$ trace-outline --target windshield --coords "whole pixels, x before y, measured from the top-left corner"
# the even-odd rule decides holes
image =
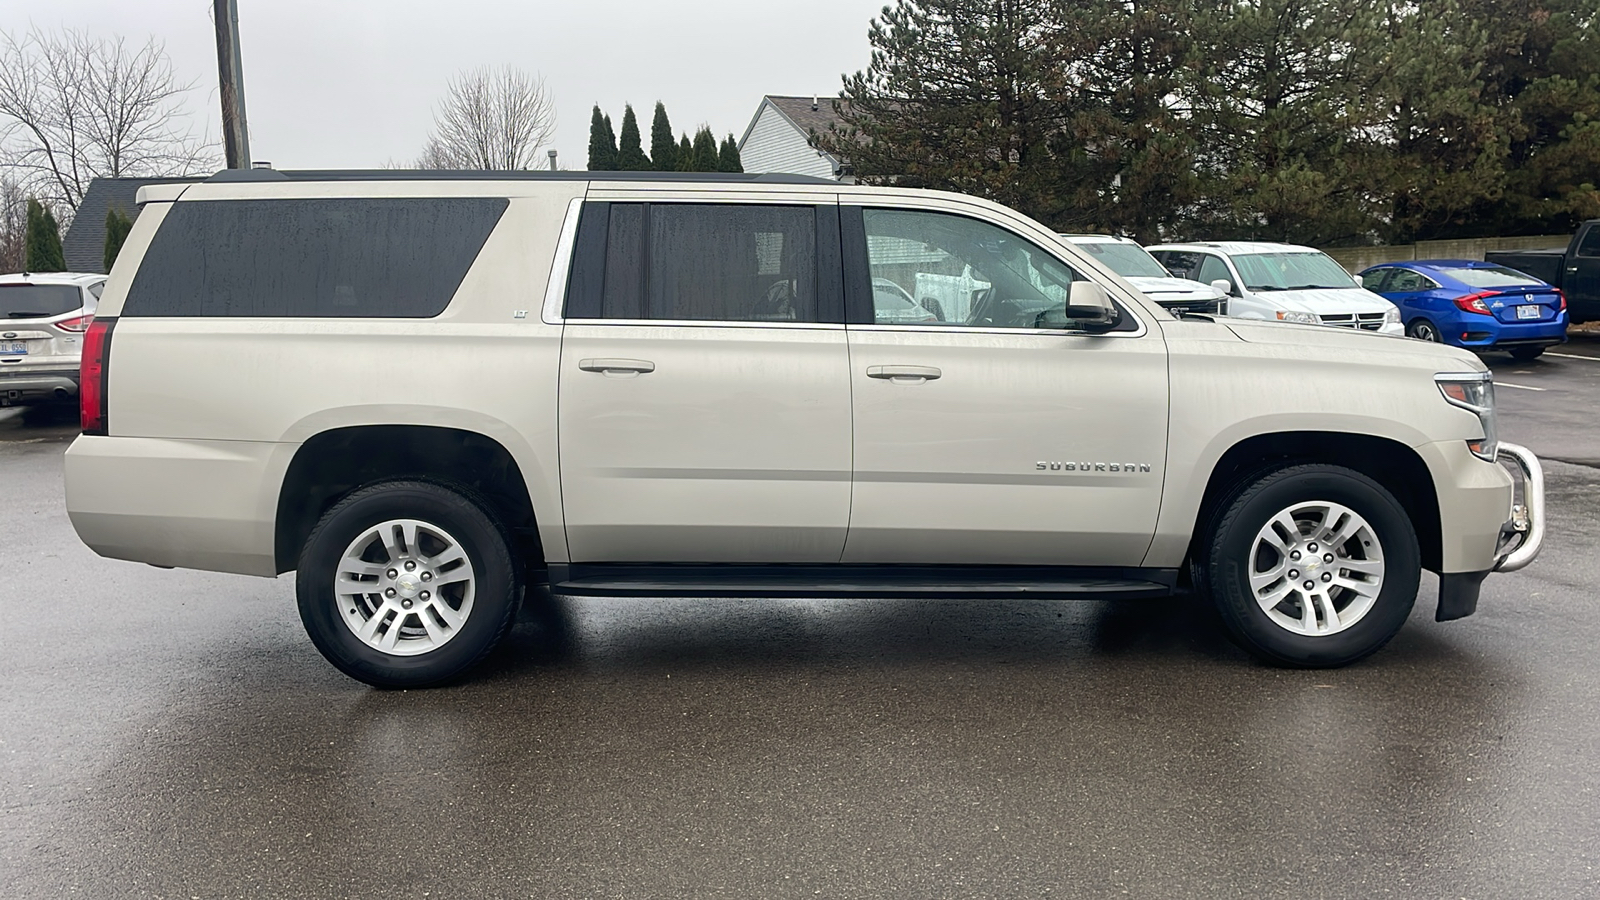
[[[1348,273],[1334,260],[1320,252],[1283,252],[1234,255],[1232,258],[1247,289],[1253,291],[1294,290],[1320,288],[1348,289],[1359,287]]]
[[[79,288],[73,285],[45,285],[12,284],[0,286],[0,319],[43,318],[55,316],[74,311],[82,307],[83,301]]]
[[[1170,273],[1143,248],[1133,244],[1117,242],[1073,242],[1077,247],[1096,257],[1098,261],[1122,277],[1171,277]]]
[[[1485,267],[1465,267],[1453,268],[1439,267],[1439,271],[1463,283],[1473,287],[1545,286],[1544,282],[1513,269],[1501,266],[1487,266]]]

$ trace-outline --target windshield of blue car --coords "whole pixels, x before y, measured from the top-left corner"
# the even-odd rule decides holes
[[[1478,267],[1438,267],[1438,271],[1471,287],[1515,287],[1530,286],[1545,287],[1544,282],[1516,270],[1501,266],[1482,266]]]
[[[79,288],[73,285],[48,285],[10,284],[0,286],[0,319],[43,318],[59,315],[79,309],[84,302]]]
[[[1150,277],[1161,278],[1172,277],[1165,268],[1140,246],[1117,242],[1074,242],[1075,245],[1095,258],[1117,274],[1124,277]]]
[[[1323,288],[1330,289],[1350,289],[1359,287],[1350,275],[1335,261],[1322,253],[1306,252],[1281,252],[1275,253],[1238,254],[1231,257],[1247,289],[1253,291],[1298,290]]]

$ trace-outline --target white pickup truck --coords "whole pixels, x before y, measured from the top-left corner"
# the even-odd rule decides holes
[[[1378,650],[1408,618],[1424,568],[1440,573],[1439,620],[1470,615],[1487,574],[1528,564],[1542,542],[1542,474],[1532,454],[1497,439],[1491,377],[1474,355],[1444,346],[1328,329],[1173,315],[1036,221],[974,197],[781,176],[253,171],[142,189],[140,212],[84,340],[83,433],[66,454],[67,509],[82,540],[104,557],[270,577],[296,569],[299,610],[312,642],[342,671],[377,686],[421,686],[456,678],[493,648],[538,583],[567,594],[1150,597],[1182,592],[1215,602],[1233,639],[1259,658],[1290,666],[1340,666]],[[963,309],[906,316],[907,295],[940,279],[972,285]]]

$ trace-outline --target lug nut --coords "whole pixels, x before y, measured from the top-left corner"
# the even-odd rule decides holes
[[[396,596],[396,590],[392,587],[385,590],[385,595],[392,598],[392,597]]]
[[[1324,561],[1331,564],[1334,560],[1334,555],[1330,553],[1324,555]]]
[[[395,568],[390,568],[387,572],[387,577],[392,578],[397,578],[398,572]]]
[[[1288,577],[1291,579],[1299,578],[1299,571],[1291,569],[1288,573]]]
[[[1332,574],[1328,572],[1324,572],[1321,578],[1323,582],[1329,582],[1332,578]]]
[[[423,572],[420,577],[422,581],[426,582],[432,580],[432,574],[428,572]],[[1330,560],[1331,562],[1331,555]]]
[[[424,589],[420,594],[420,599],[426,601],[430,599],[430,592]]]
[[[416,567],[416,562],[407,560],[404,565],[407,571],[413,571]]]
[[[1298,560],[1301,558],[1301,554],[1299,550],[1294,550],[1290,552],[1290,558],[1293,560]]]
[[[1315,581],[1307,580],[1304,584],[1304,589],[1310,590],[1315,588]]]
[[[413,605],[411,600],[407,599],[408,600],[403,600],[401,605],[406,609],[410,609]]]
[[[1317,550],[1317,544],[1313,542],[1307,546],[1308,551],[1315,553]]]

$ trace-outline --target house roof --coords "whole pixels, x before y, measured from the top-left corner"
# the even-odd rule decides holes
[[[63,238],[63,249],[67,269],[73,272],[104,273],[105,219],[110,208],[119,208],[132,220],[139,215],[135,197],[139,188],[152,184],[198,182],[200,178],[95,178],[79,204],[67,233]]]
[[[825,134],[835,126],[845,124],[842,118],[835,110],[835,101],[848,106],[848,101],[827,95],[797,96],[765,95],[738,145],[743,147],[766,105],[770,105],[796,128],[799,133],[808,138],[812,133]]]

